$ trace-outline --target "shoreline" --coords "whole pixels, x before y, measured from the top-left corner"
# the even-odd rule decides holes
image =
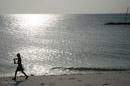
[[[94,73],[80,74],[64,75],[53,75],[37,76],[30,76],[27,80],[23,79],[26,77],[20,77],[18,76],[15,82],[14,80],[13,82],[12,78],[14,77],[0,77],[0,86],[130,86],[130,71],[125,72],[125,71],[111,71],[107,72],[100,72]]]
[[[38,74],[31,73],[27,73],[28,76],[50,76],[65,75],[80,75],[87,74],[102,73],[114,73],[112,72],[117,73],[119,72],[120,73],[126,72],[124,73],[129,73],[130,72],[130,68],[87,68],[83,67],[79,68],[70,67],[68,68],[56,67],[52,69],[55,70],[56,69],[57,70],[61,70],[65,72],[61,73],[55,73],[57,74],[52,73]],[[0,78],[9,77],[13,77],[15,72],[11,74],[2,74],[1,73]],[[17,76],[20,77],[22,77],[24,75],[20,72],[18,72]]]
[[[71,68],[65,68],[61,71],[65,71],[69,69],[71,71],[67,72],[54,74],[55,73],[52,73],[48,74],[50,73],[40,74],[27,73],[28,76],[59,76],[62,75],[60,76],[65,75],[80,75],[89,74],[104,73],[130,73],[130,68],[128,69],[129,68],[125,69],[122,69],[118,68],[120,69],[116,68],[83,68],[85,67],[79,68],[75,68],[71,67],[73,68],[69,67]],[[4,74],[0,75],[0,78],[13,77],[15,72],[12,74]],[[17,77],[23,77],[23,74],[20,72],[18,72]],[[56,69],[62,69],[58,67],[59,68],[53,68]]]

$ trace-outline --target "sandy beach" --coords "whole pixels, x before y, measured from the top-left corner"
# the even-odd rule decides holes
[[[17,80],[15,81],[12,80],[12,77],[1,77],[0,80],[0,86],[130,86],[130,72],[107,72],[101,73],[97,72],[99,73],[93,73],[83,74],[67,75],[56,75],[40,76],[31,76],[26,80],[25,81],[24,77],[17,77]]]

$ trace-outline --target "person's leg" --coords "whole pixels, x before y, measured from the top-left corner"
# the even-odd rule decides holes
[[[15,79],[17,75],[17,69],[15,72]]]
[[[17,68],[15,72],[15,78],[14,76],[13,80],[16,80],[17,72]]]
[[[22,70],[21,72],[27,77],[25,79],[29,78],[28,77],[24,71]]]

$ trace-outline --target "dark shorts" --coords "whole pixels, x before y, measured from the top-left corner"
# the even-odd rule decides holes
[[[22,66],[18,66],[17,69],[17,71],[24,71],[24,68]]]

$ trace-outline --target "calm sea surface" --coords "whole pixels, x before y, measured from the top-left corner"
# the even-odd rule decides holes
[[[99,68],[130,68],[130,25],[104,25],[104,23],[114,21],[125,21],[125,15],[121,14],[116,14],[84,15],[80,14],[70,15],[63,15],[35,14],[11,14],[9,15],[0,15],[0,76],[10,76],[14,75],[14,72],[17,66],[13,64],[13,59],[16,58],[16,53],[20,53],[22,57],[22,62],[27,73],[27,74],[42,75],[49,75],[66,74],[86,72],[85,68],[92,69]],[[130,15],[128,15],[128,21],[130,21]],[[20,75],[21,73],[17,74]]]

